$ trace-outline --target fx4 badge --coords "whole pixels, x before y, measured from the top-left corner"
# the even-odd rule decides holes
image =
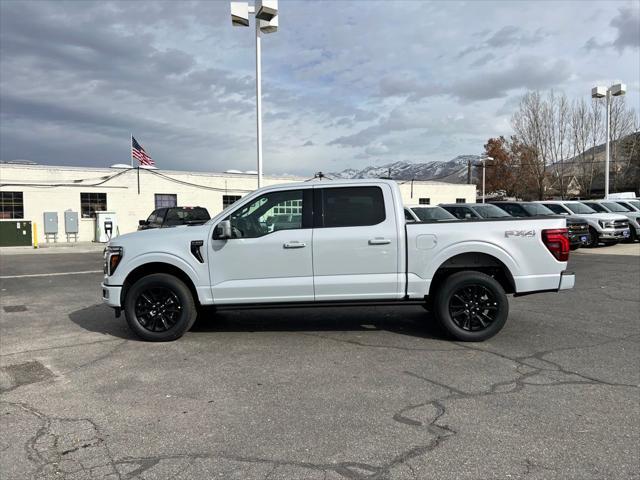
[[[526,238],[535,237],[535,230],[509,230],[505,231],[505,238],[516,237],[521,237]]]

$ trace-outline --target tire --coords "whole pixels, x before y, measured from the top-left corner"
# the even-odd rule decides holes
[[[433,313],[441,325],[457,340],[473,342],[483,341],[492,337],[500,331],[507,321],[509,309],[508,299],[500,283],[490,276],[476,271],[465,271],[450,275],[436,292],[433,304]],[[465,305],[473,307],[466,310]]]
[[[125,317],[130,328],[136,335],[145,340],[159,342],[176,340],[191,328],[197,317],[197,310],[192,293],[183,281],[172,275],[160,273],[146,276],[135,282],[129,289],[126,295],[124,306]]]
[[[599,243],[599,235],[597,231],[592,227],[589,227],[590,237],[590,241],[588,245],[590,248],[594,248],[598,247]]]
[[[580,248],[580,245],[570,245],[570,250],[573,251],[574,251]]]

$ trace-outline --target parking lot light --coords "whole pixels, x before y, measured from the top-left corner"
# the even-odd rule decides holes
[[[263,167],[262,126],[261,80],[261,33],[273,33],[277,31],[278,27],[278,4],[277,0],[257,0],[255,6],[249,6],[248,2],[230,2],[232,25],[234,26],[249,27],[249,15],[254,13],[255,19],[256,53],[256,106],[257,148],[257,166],[258,188],[262,187]]]
[[[606,131],[605,154],[605,189],[604,198],[609,199],[609,181],[610,159],[610,124],[611,102],[611,96],[623,96],[626,92],[626,85],[621,83],[615,84],[608,88],[603,86],[597,86],[592,89],[591,98],[606,98]]]

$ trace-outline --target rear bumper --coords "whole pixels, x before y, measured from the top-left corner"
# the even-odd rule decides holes
[[[562,271],[558,291],[570,289],[574,288],[575,282],[575,274],[576,273],[572,272]]]
[[[122,287],[118,286],[105,285],[104,282],[101,286],[102,290],[102,299],[105,304],[111,307],[116,308],[121,308],[121,301],[120,303]]]

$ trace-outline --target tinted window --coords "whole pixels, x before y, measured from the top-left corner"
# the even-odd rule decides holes
[[[445,209],[459,219],[472,218],[480,218],[472,210],[466,207],[444,207]]]
[[[543,204],[553,212],[557,214],[566,215],[570,214],[569,213],[562,205],[556,204]]]
[[[451,214],[444,209],[440,207],[436,207],[424,208],[414,207],[412,210],[418,217],[421,221],[425,222],[443,220],[454,220],[457,218]]]
[[[613,212],[618,212],[625,213],[631,211],[630,209],[626,207],[615,202],[603,202],[602,204],[608,209]]]
[[[261,196],[232,213],[227,219],[231,222],[233,238],[257,238],[279,230],[294,229],[302,229],[303,190],[294,190],[292,191],[281,191],[268,193]],[[300,211],[293,212],[292,204],[299,205]],[[294,213],[279,213],[288,209]]]
[[[156,226],[161,226],[163,222],[165,214],[166,214],[166,209],[157,209],[155,213],[156,215],[155,220],[151,223]]]
[[[478,215],[479,215],[483,218],[495,218],[510,217],[509,213],[508,213],[494,205],[487,204],[485,205],[475,205],[474,209]]]
[[[166,216],[165,222],[165,226],[173,226],[187,224],[204,223],[210,219],[210,217],[207,210],[201,207],[195,207],[193,208],[179,208],[169,209]]]
[[[404,211],[405,220],[415,222],[415,220],[407,208],[405,208]]]
[[[552,215],[555,213],[545,206],[541,204],[533,203],[529,203],[521,205],[529,214],[533,216],[544,215]]]
[[[566,206],[568,208],[574,213],[579,214],[588,214],[597,213],[593,209],[586,205],[582,203],[567,203]],[[603,209],[603,211],[607,211],[605,210]]]
[[[375,225],[385,221],[385,210],[382,190],[378,187],[348,187],[344,188],[322,188],[323,206],[323,227],[343,227]]]
[[[509,214],[515,217],[524,217],[529,216],[525,210],[521,205],[515,204],[498,204],[497,207],[505,211]]]

